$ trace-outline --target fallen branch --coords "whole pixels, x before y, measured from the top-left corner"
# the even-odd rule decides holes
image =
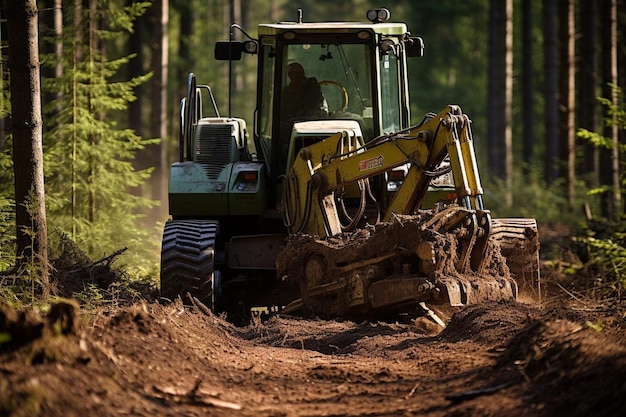
[[[125,247],[123,248],[118,250],[114,252],[110,255],[102,258],[94,262],[93,262],[91,266],[94,266],[100,263],[107,261],[107,264],[110,264],[114,258],[120,255],[126,251],[129,248]]]
[[[495,386],[467,391],[461,393],[445,395],[445,399],[457,403],[469,400],[476,398],[480,396],[492,394],[511,385],[510,383],[506,383]]]
[[[120,255],[125,252],[129,248],[125,247],[116,251],[111,254],[89,264],[73,270],[65,271],[67,273],[74,273],[93,268],[94,267],[99,264],[106,262],[107,266],[111,264],[114,258]]]
[[[152,387],[152,392],[146,392],[149,396],[168,401],[172,401],[178,403],[198,404],[234,410],[240,410],[243,408],[240,404],[222,400],[212,395],[203,394],[200,390],[201,380],[197,380],[191,390],[186,392],[179,387],[169,386],[161,387],[154,385]]]
[[[582,302],[582,300],[571,292],[569,291],[560,284],[558,283],[556,283],[557,286],[566,293],[572,298],[580,302]]]
[[[203,313],[208,316],[211,317],[212,315],[211,310],[197,298],[193,296],[188,292],[187,295],[193,305]]]
[[[413,396],[416,391],[419,387],[419,382],[417,382],[413,387],[409,393],[403,398],[406,400],[407,400],[412,396]]]

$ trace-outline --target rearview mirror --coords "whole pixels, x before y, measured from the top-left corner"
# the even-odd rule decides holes
[[[243,52],[251,54],[254,54],[258,53],[258,44],[255,40],[242,41],[218,41],[215,45],[215,60],[240,60]]]
[[[239,41],[218,41],[215,45],[215,60],[240,60],[242,55],[243,47],[243,42]]]

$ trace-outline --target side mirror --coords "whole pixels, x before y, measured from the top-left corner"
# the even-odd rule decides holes
[[[218,41],[215,45],[215,60],[240,60],[243,52],[250,54],[254,54],[258,53],[258,44],[255,40],[243,41],[245,42],[237,41]]]
[[[405,40],[405,47],[406,53],[408,57],[422,57],[424,54],[424,40],[420,37],[410,37]]]
[[[218,41],[215,45],[215,60],[240,60],[242,56],[243,42],[237,41]]]

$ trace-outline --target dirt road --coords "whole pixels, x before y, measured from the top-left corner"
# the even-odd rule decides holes
[[[49,318],[5,312],[0,317],[0,332],[23,335],[3,344],[0,353],[0,415],[23,416],[387,416],[626,416],[626,324],[620,306],[584,304],[541,306],[510,302],[475,305],[453,315],[446,329],[436,334],[437,325],[421,323],[362,323],[314,320],[280,316],[242,328],[234,327],[222,319],[177,305],[141,304],[104,311],[75,324],[76,314],[62,309]]]

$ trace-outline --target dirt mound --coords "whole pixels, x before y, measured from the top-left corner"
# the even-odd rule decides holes
[[[445,330],[441,334],[441,339],[450,342],[456,342],[470,339],[485,345],[494,345],[508,339],[518,331],[520,327],[530,323],[531,317],[540,314],[539,310],[535,307],[512,301],[501,301],[499,302],[489,302],[477,305],[471,305],[461,309],[453,315]]]
[[[0,345],[3,351],[11,354],[15,359],[34,364],[60,361],[67,361],[81,355],[79,351],[74,346],[79,339],[80,333],[80,321],[78,304],[71,300],[62,300],[53,304],[47,314],[43,317],[32,310],[17,312],[5,305],[0,306]],[[72,339],[71,343],[65,343],[66,339]]]
[[[569,416],[615,416],[623,414],[626,404],[626,385],[624,378],[626,371],[626,347],[622,342],[580,323],[560,319],[545,321],[534,321],[512,339],[499,363],[515,366],[531,388],[529,393],[532,397],[532,401],[544,408],[548,415],[554,415],[564,408],[570,409]]]
[[[626,411],[624,376],[626,364],[626,347],[621,310],[594,309],[581,311],[565,306],[548,308],[511,302],[494,302],[471,306],[454,313],[447,328],[436,335],[425,333],[419,323],[330,321],[279,316],[238,329],[221,318],[176,303],[168,306],[144,303],[82,315],[58,315],[2,310],[0,334],[32,334],[18,343],[2,338],[0,344],[0,414],[9,416],[72,415],[110,416],[115,415],[151,416],[188,415],[236,416],[307,416],[417,415],[431,417],[456,416],[622,416]],[[42,360],[32,360],[42,348],[48,349]]]

